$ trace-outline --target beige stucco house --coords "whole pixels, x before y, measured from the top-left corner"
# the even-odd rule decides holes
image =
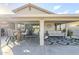
[[[56,14],[47,10],[44,9],[33,4],[29,3],[30,4],[27,4],[18,8],[12,11],[16,14],[11,15],[7,14],[9,15],[5,14],[7,15],[0,15],[1,18],[0,19],[1,19],[0,22],[1,20],[0,24],[3,24],[0,26],[4,25],[6,29],[8,25],[13,29],[16,29],[20,27],[22,30],[25,28],[26,24],[30,24],[35,26],[33,26],[35,29],[35,33],[39,32],[40,44],[41,46],[44,45],[44,34],[47,30],[49,32],[50,36],[63,36],[64,34],[60,31],[63,30],[65,27],[66,31],[70,28],[71,30],[75,25],[76,27],[79,23],[78,20],[79,22],[79,15],[77,14]],[[67,32],[65,34],[67,37]]]

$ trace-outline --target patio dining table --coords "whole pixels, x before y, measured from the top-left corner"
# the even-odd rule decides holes
[[[39,37],[35,35],[26,35],[25,38],[32,39],[34,38],[35,39]]]

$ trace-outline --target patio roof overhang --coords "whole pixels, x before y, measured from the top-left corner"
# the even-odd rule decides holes
[[[0,19],[4,19],[5,21],[38,21],[42,19],[42,20],[49,21],[62,22],[72,22],[79,21],[79,14],[26,14],[28,15],[17,14],[9,15],[11,14],[7,14],[3,15],[0,15]],[[8,20],[6,20],[6,19],[7,19]],[[12,20],[13,19],[15,20]],[[28,19],[29,19],[30,20],[28,20]]]
[[[79,17],[79,14],[0,14],[0,17],[5,17],[3,16],[8,17]]]

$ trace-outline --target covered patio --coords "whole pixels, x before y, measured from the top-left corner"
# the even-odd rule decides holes
[[[59,15],[55,14],[54,15],[50,14],[41,14],[33,15],[35,14],[31,15],[32,14],[24,15],[19,15],[17,14],[13,15],[2,15],[0,16],[2,21],[8,22],[9,25],[12,29],[16,29],[16,25],[21,26],[17,24],[23,24],[24,27],[26,23],[27,25],[28,23],[31,24],[37,24],[38,26],[38,30],[39,34],[38,32],[39,38],[40,39],[39,42],[42,47],[44,44],[44,37],[45,31],[48,31],[50,36],[64,36],[64,34],[62,34],[61,30],[62,30],[61,25],[64,24],[66,30],[65,37],[67,37],[67,33],[69,26],[70,23],[74,22],[78,22],[79,20],[79,15],[61,15],[63,14]],[[59,25],[59,29],[57,31],[56,24]],[[61,32],[61,33],[57,33],[60,32]],[[4,16],[5,16],[5,17],[4,18]],[[47,23],[48,23],[48,24],[47,25]],[[74,24],[73,23],[73,25],[74,25]],[[52,30],[49,30],[50,29]]]

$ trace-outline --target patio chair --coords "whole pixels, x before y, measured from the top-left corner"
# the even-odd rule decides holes
[[[13,36],[12,36],[8,37],[8,39],[6,45],[10,44],[8,43],[13,43],[15,46],[15,37]]]
[[[15,46],[15,39],[16,41],[15,37],[14,32],[12,29],[8,29],[7,34],[8,34],[6,39],[5,42],[6,40],[6,45],[8,45],[11,41]]]

